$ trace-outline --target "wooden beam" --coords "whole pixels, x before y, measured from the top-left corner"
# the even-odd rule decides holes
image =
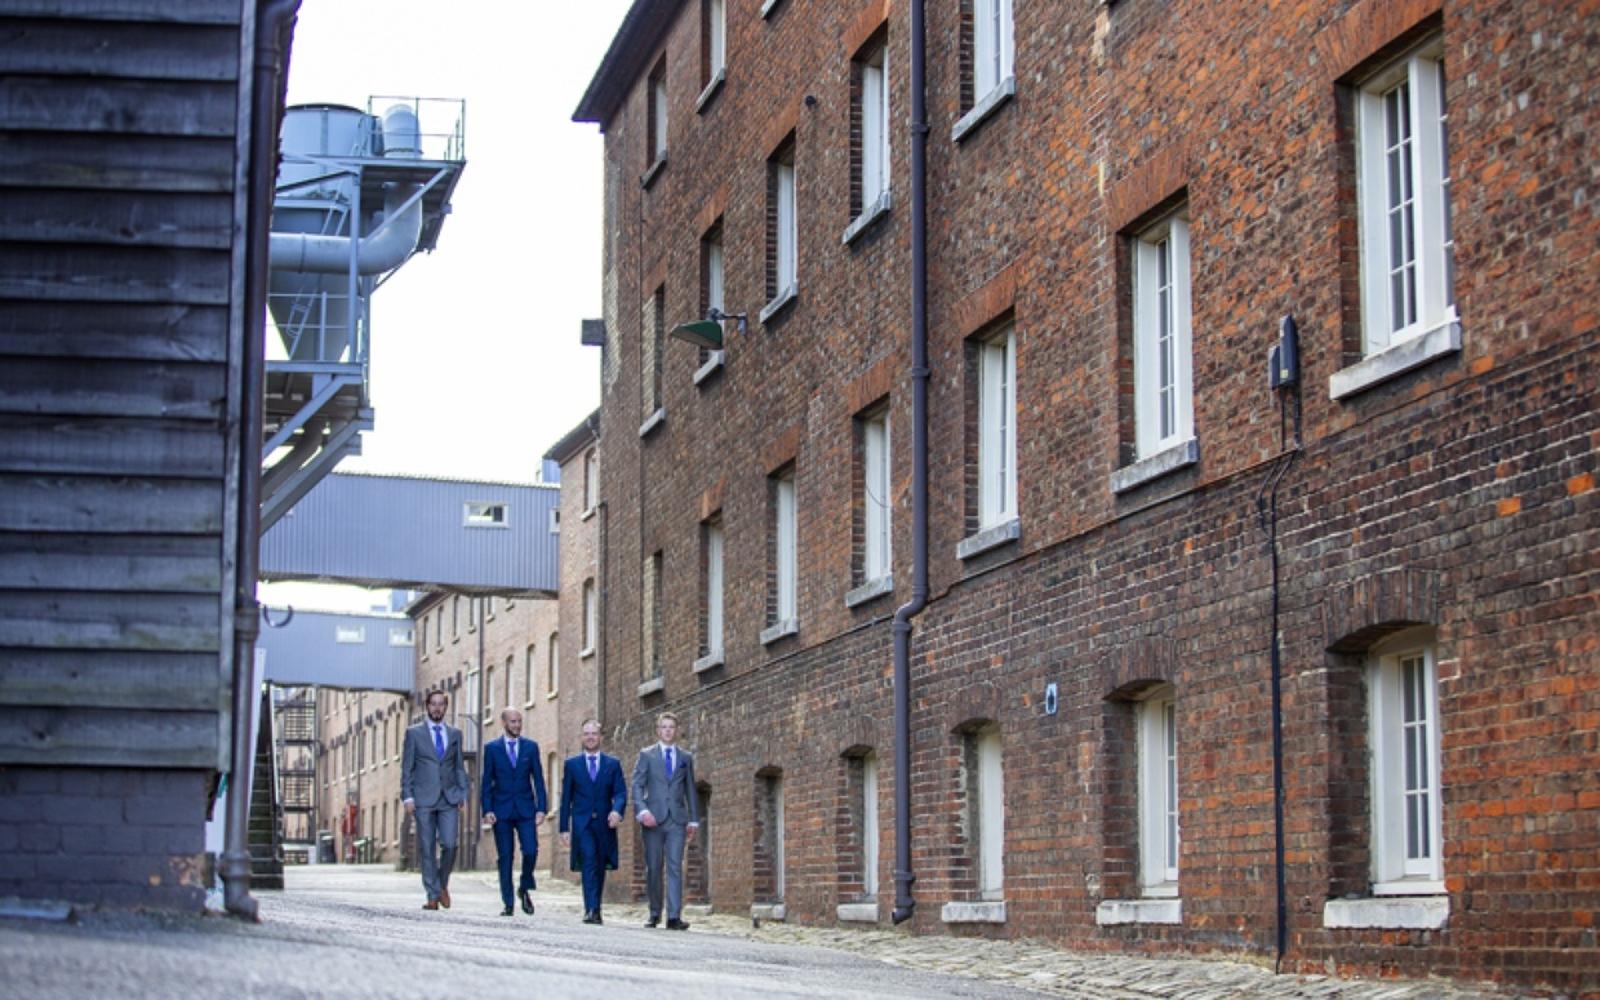
[[[219,680],[219,663],[215,654],[114,651],[3,649],[0,656],[4,661],[4,685],[0,689],[0,703],[13,706],[51,706],[216,711],[225,695]]]
[[[213,192],[230,193],[233,184],[234,154],[231,141],[215,138],[124,135],[80,135],[57,133],[11,134],[0,147],[0,186],[61,187],[79,189]]]
[[[0,197],[0,241],[204,248],[227,251],[231,244],[234,227],[231,196],[224,194],[198,194],[139,191],[73,191],[54,189],[12,189]]]
[[[220,428],[210,425],[148,419],[10,415],[6,419],[7,433],[0,436],[0,471],[52,474],[81,474],[107,476],[147,476],[221,479],[224,473],[224,442]]]
[[[10,301],[0,311],[0,354],[42,356],[94,360],[119,358],[224,363],[227,359],[227,311],[223,308],[180,304],[80,303]]]
[[[241,68],[237,26],[228,25],[188,25],[0,17],[0,68],[9,73],[197,81],[236,81]]]
[[[221,484],[215,481],[176,479],[108,478],[85,476],[33,476],[0,474],[0,531],[33,532],[81,532],[91,534],[221,534],[223,518]]]
[[[206,536],[27,534],[0,532],[0,588],[116,592],[148,592],[216,594],[220,591],[222,562],[217,538]]]
[[[14,75],[0,75],[0,131],[23,130],[161,135],[231,137],[237,129],[235,87],[232,83],[190,83],[176,86],[168,81],[139,81]]]
[[[225,370],[221,365],[134,361],[105,361],[86,366],[72,359],[14,358],[0,368],[0,413],[10,413],[164,418],[174,420],[220,420],[225,392]]]
[[[240,23],[241,7],[239,0],[7,0],[7,12],[17,16],[26,15],[89,20],[171,23],[197,23],[221,25],[236,25]]]
[[[217,594],[199,595],[78,593],[54,591],[0,591],[0,647],[39,649],[170,651],[216,653],[220,637],[220,603]]]
[[[218,749],[217,716],[215,712],[138,711],[85,708],[37,708],[0,706],[0,763],[67,766],[214,768]]]
[[[227,254],[207,250],[130,247],[66,247],[54,245],[0,244],[0,298],[45,300],[76,303],[85,301],[178,303],[208,305],[227,305],[230,293],[230,260]]]

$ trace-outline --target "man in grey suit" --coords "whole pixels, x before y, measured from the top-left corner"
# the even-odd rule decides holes
[[[408,729],[403,745],[401,792],[406,811],[415,816],[422,878],[427,898],[425,910],[449,909],[451,903],[448,886],[459,838],[460,817],[468,795],[468,779],[463,759],[461,730],[443,723],[449,697],[443,691],[433,691],[426,699],[427,720]]]
[[[658,743],[641,751],[633,770],[631,786],[636,818],[642,827],[649,911],[648,927],[658,927],[663,909],[663,866],[666,878],[665,899],[668,930],[688,930],[689,924],[682,920],[682,874],[685,845],[693,841],[698,831],[699,816],[692,755],[675,746],[678,720],[670,713],[662,713],[657,720]]]

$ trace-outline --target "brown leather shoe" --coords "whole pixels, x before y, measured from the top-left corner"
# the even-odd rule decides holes
[[[431,899],[422,905],[422,909],[426,910],[435,911],[439,909],[441,904],[436,900]]]
[[[447,887],[441,887],[438,899],[439,905],[448,910],[451,905],[451,898]]]

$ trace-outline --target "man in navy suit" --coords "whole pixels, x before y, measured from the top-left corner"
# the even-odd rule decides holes
[[[559,827],[564,845],[571,848],[570,866],[581,872],[585,909],[583,923],[603,924],[601,911],[605,873],[618,867],[618,840],[616,830],[621,823],[627,795],[620,760],[600,752],[602,736],[600,723],[590,718],[582,725],[582,744],[584,752],[568,758],[564,765]]]
[[[512,860],[514,840],[521,840],[522,862],[519,895],[523,911],[531,915],[535,910],[530,893],[536,886],[534,871],[538,851],[537,832],[546,815],[547,799],[538,743],[521,737],[523,718],[520,711],[509,707],[500,713],[505,738],[487,742],[484,753],[481,799],[484,820],[493,828],[497,852],[500,884],[504,908],[501,916],[513,916]]]

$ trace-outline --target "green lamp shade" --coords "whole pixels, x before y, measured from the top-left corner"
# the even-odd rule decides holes
[[[718,351],[723,349],[723,327],[720,322],[707,319],[680,324],[671,330],[672,337],[708,350]]]

